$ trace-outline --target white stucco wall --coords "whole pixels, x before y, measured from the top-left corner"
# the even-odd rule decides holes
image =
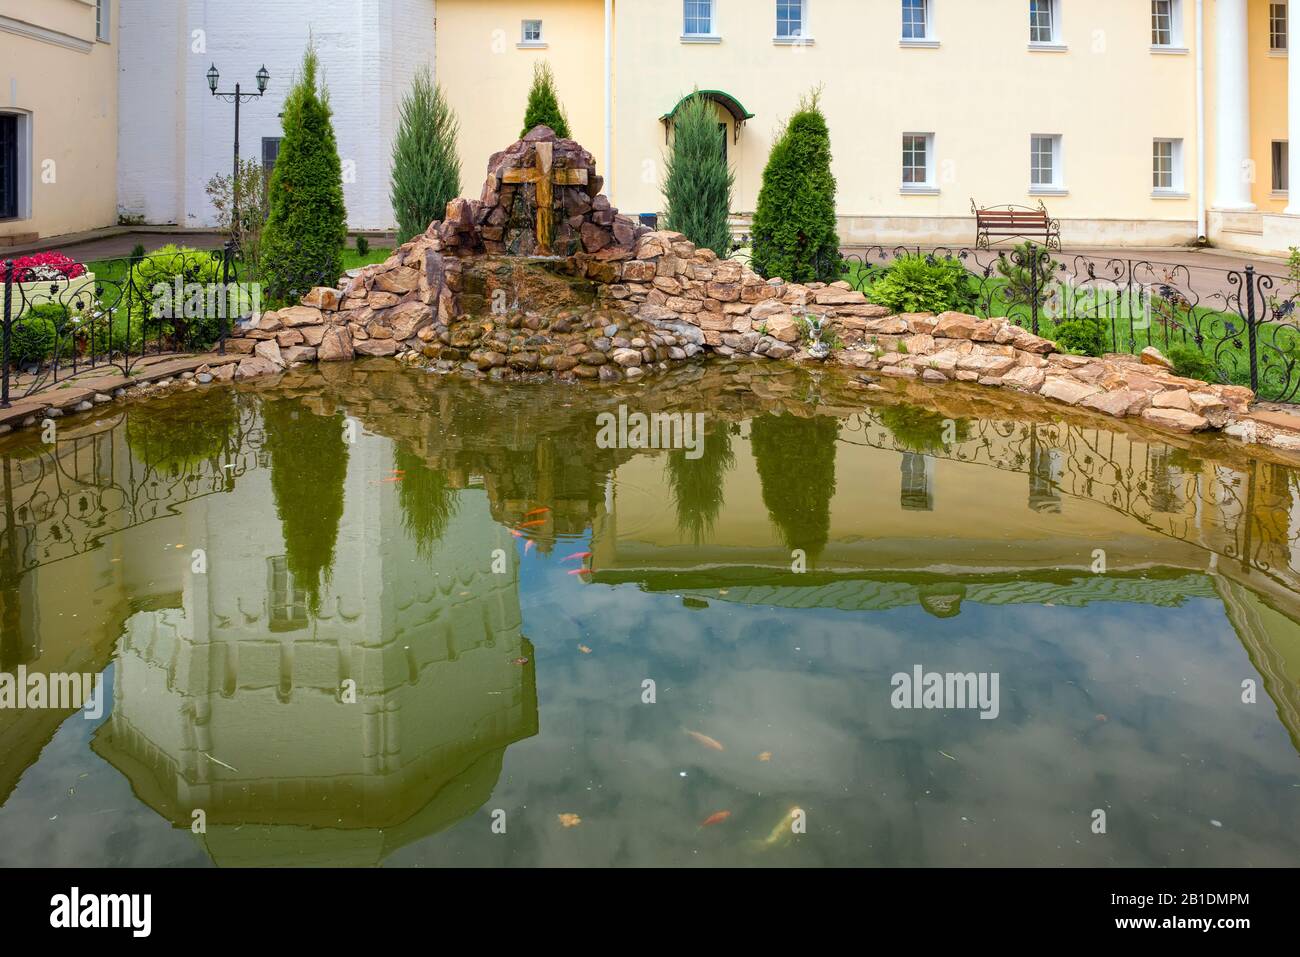
[[[388,198],[391,145],[400,98],[416,68],[434,62],[435,0],[174,0],[122,0],[121,111],[119,202],[123,215],[144,217],[146,222],[201,227],[215,223],[204,186],[213,175],[230,171],[232,161],[234,107],[209,95],[205,73],[213,62],[221,72],[221,90],[230,90],[237,81],[254,91],[256,72],[264,63],[272,76],[267,96],[241,107],[241,155],[260,160],[263,137],[281,136],[279,114],[309,37],[316,43],[330,97],[345,176],[345,195],[351,229],[389,229],[395,224]]]

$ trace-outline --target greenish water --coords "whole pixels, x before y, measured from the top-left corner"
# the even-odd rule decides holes
[[[1170,446],[1155,438],[1053,420],[1041,410],[973,404],[931,411],[835,377],[756,366],[689,368],[656,385],[608,389],[484,383],[399,370],[384,362],[328,368],[241,390],[215,388],[107,410],[94,420],[61,420],[57,443],[13,435],[0,444],[0,673],[102,674],[105,701],[99,718],[71,708],[0,708],[0,865],[1208,865],[1293,866],[1300,862],[1300,688],[1300,474],[1210,443]],[[603,447],[598,416],[623,411],[703,414],[700,443],[681,450]],[[997,696],[980,707],[895,708],[895,676],[926,672],[997,676]]]

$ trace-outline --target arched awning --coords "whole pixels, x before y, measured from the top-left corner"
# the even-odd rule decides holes
[[[754,117],[736,97],[724,91],[716,90],[700,90],[681,98],[671,111],[663,115],[660,119],[665,126],[666,134],[666,139],[676,114],[691,97],[697,94],[718,104],[728,111],[734,120],[735,136],[737,140],[741,129],[748,120]]]

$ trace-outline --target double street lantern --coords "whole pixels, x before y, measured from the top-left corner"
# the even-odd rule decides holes
[[[240,198],[239,193],[240,171],[240,103],[262,97],[266,92],[271,77],[264,64],[256,74],[257,93],[243,93],[240,84],[236,83],[233,92],[219,92],[220,74],[214,63],[206,73],[209,88],[213,96],[235,104],[234,157],[232,187],[233,194],[231,240],[235,243],[239,234],[239,224]]]

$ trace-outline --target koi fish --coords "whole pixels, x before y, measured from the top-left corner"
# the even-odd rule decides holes
[[[720,742],[713,738],[699,732],[688,729],[683,729],[686,734],[705,747],[721,752],[725,750],[724,746]]]
[[[511,663],[515,665],[520,666],[526,665],[530,660],[526,657],[519,657],[512,660]]]
[[[517,530],[513,529],[510,530],[512,537],[517,539],[524,537],[523,533]]]
[[[541,519],[531,521],[522,523],[516,526],[519,529],[529,528],[541,526],[546,524],[546,520]]]
[[[524,550],[524,554],[527,555],[535,544],[534,540],[528,539],[525,543]]]
[[[585,645],[581,644],[577,647],[579,651],[584,654],[592,654],[592,649]]]
[[[538,515],[548,513],[552,510],[548,507],[543,507],[535,509],[525,513],[525,518],[535,515]]]
[[[754,849],[761,851],[770,849],[789,842],[794,836],[793,825],[795,817],[804,813],[801,808],[795,806],[788,810],[772,829],[768,836],[755,844]]]
[[[575,827],[580,825],[582,821],[579,815],[572,813],[560,813],[558,817],[560,824],[566,829]]]
[[[583,560],[592,556],[592,552],[581,552],[572,554],[562,559],[561,562],[566,562],[574,560]]]
[[[772,758],[772,752],[768,751],[760,753],[757,757],[760,762],[770,762]]]
[[[579,575],[589,575],[593,573],[591,569],[584,568],[580,569],[576,569],[566,573],[570,576]]]
[[[728,810],[724,810],[715,813],[706,818],[700,825],[701,828],[712,826],[724,822],[731,816],[732,812]]]

